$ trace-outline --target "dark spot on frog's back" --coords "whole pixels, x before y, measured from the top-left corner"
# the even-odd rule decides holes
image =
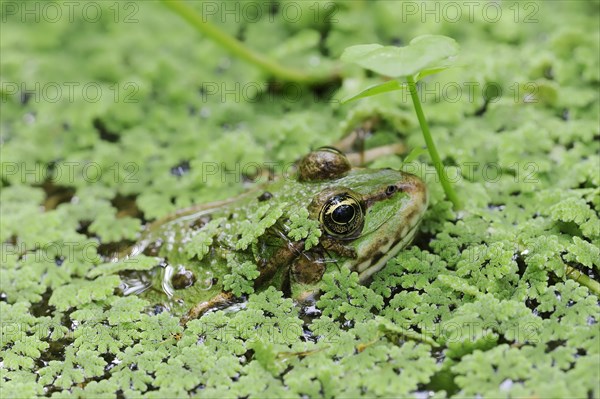
[[[271,199],[272,197],[273,199],[273,194],[267,191],[263,192],[258,198],[259,203],[260,202],[263,202]]]

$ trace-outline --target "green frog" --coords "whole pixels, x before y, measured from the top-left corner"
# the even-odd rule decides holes
[[[177,212],[147,226],[140,240],[126,253],[129,258],[141,255],[156,258],[157,266],[150,272],[128,272],[124,277],[124,294],[134,292],[182,317],[183,323],[212,309],[231,306],[241,294],[274,286],[298,301],[311,301],[319,291],[319,284],[323,275],[331,270],[344,267],[356,272],[363,283],[384,266],[388,260],[409,244],[427,207],[427,191],[424,182],[414,175],[390,169],[372,169],[353,167],[345,155],[333,147],[322,147],[310,153],[300,160],[293,176],[266,182],[240,196],[222,201],[194,206]]]

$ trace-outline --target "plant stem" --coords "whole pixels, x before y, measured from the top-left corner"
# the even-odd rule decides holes
[[[246,47],[242,42],[222,31],[217,27],[209,22],[200,14],[180,0],[162,0],[163,4],[179,15],[199,31],[225,48],[234,55],[255,65],[275,77],[285,81],[291,81],[301,83],[312,84],[321,83],[333,80],[336,75],[334,72],[324,73],[315,73],[311,74],[304,71],[286,67],[271,59]]]
[[[420,99],[418,95],[414,78],[408,75],[407,80],[408,86],[417,116],[428,150],[441,183],[447,198],[452,202],[455,210],[460,209],[460,201],[453,188],[444,171],[444,167],[430,132],[421,104]]]
[[[592,292],[598,296],[600,295],[600,283],[592,279],[578,270],[570,266],[566,266],[566,277],[567,277],[588,288]]]

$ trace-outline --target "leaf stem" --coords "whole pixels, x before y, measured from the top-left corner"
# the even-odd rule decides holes
[[[300,70],[286,67],[271,59],[246,47],[243,43],[230,35],[222,31],[217,27],[209,22],[200,14],[180,0],[162,0],[163,4],[179,15],[205,36],[216,42],[236,56],[249,62],[275,77],[285,81],[291,81],[300,83],[313,84],[327,82],[332,80],[336,77],[336,73],[332,72],[326,73],[310,73]]]
[[[567,277],[582,285],[587,287],[590,291],[594,293],[595,295],[600,296],[600,283],[592,279],[578,270],[570,266],[566,266],[566,277]]]
[[[415,110],[428,150],[441,183],[447,198],[452,202],[455,210],[460,208],[460,201],[445,173],[444,172],[444,167],[430,132],[421,104],[420,99],[417,92],[415,80],[412,76],[407,76],[407,82]]]

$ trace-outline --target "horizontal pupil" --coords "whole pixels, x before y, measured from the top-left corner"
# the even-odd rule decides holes
[[[345,224],[351,221],[354,217],[354,210],[352,206],[346,205],[340,205],[333,211],[332,216],[333,221],[339,224]]]

